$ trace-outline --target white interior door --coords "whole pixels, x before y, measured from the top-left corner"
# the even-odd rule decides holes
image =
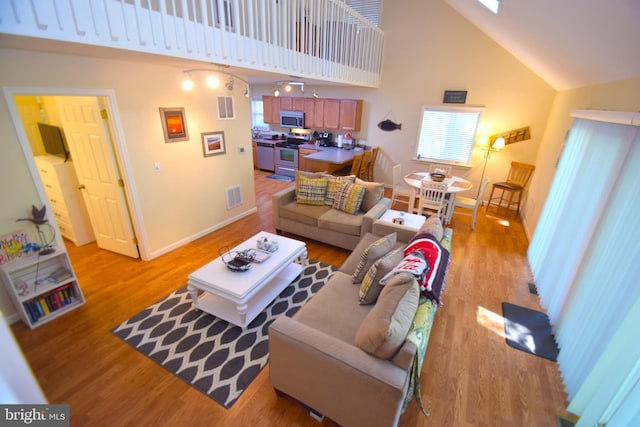
[[[139,254],[124,195],[122,184],[106,126],[101,114],[97,98],[90,96],[64,96],[55,98],[61,121],[85,202],[98,246],[103,249],[138,258]]]

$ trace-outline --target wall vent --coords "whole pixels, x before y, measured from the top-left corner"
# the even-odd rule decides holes
[[[242,198],[241,187],[238,185],[229,187],[225,190],[226,194],[226,199],[227,209],[229,210],[238,206],[242,205]]]
[[[221,96],[217,96],[218,106],[218,119],[235,119],[235,114],[234,110],[233,97]]]

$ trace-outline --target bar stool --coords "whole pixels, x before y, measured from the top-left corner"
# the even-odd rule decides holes
[[[371,158],[368,165],[366,175],[366,180],[369,181],[374,181],[374,168],[376,160],[378,155],[379,147],[375,147],[371,149]]]
[[[339,176],[343,176],[352,175],[358,176],[360,172],[363,158],[363,154],[354,154],[353,159],[350,170],[348,171],[341,169],[337,171],[333,172],[333,175]]]
[[[367,180],[367,173],[369,165],[371,158],[371,151],[364,151],[362,154],[362,159],[360,164],[360,168],[357,174],[356,174],[359,178],[363,180]]]
[[[487,211],[492,204],[498,205],[498,209],[503,206],[502,204],[505,197],[505,192],[509,194],[507,209],[509,209],[513,203],[517,203],[516,216],[519,216],[519,212],[523,190],[526,186],[536,166],[530,164],[522,163],[513,161],[515,162],[511,162],[511,167],[506,181],[493,183],[492,189],[486,209]],[[501,190],[500,197],[496,196],[495,199],[500,199],[497,203],[493,202],[494,198],[493,195],[495,190]],[[512,201],[517,194],[517,201]]]

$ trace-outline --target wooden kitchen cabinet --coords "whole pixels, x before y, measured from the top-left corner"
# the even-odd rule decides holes
[[[308,98],[303,98],[304,100],[305,128],[316,128],[321,129],[325,128],[324,123],[324,99]]]
[[[306,98],[300,97],[294,97],[293,100],[293,106],[292,104],[293,111],[298,111],[302,112],[305,111],[305,102]]]
[[[341,99],[324,99],[323,112],[324,112],[323,123],[323,127],[327,129],[333,129],[337,130],[340,129],[340,109]]]
[[[360,129],[362,113],[362,100],[348,99],[342,99],[340,102],[340,117],[339,121],[340,123],[339,130],[346,131],[359,131]]]
[[[263,106],[264,122],[271,124],[280,124],[280,98],[273,96],[263,96]]]
[[[293,98],[291,97],[278,97],[279,103],[279,107],[281,111],[292,111],[293,109]]]
[[[278,97],[279,101],[279,107],[280,111],[304,111],[304,104],[305,98],[301,97]]]
[[[316,127],[320,128],[324,128],[324,99],[314,99],[314,117],[313,121],[314,121]]]
[[[356,132],[360,130],[361,126],[362,111],[363,101],[356,99],[340,99],[318,98],[263,96],[264,123],[280,125],[280,111],[302,111],[305,115],[305,127],[310,128],[334,130],[349,132]]]
[[[308,155],[316,153],[321,150],[316,150],[308,148],[299,148],[298,155],[299,153],[298,160],[299,164],[298,166],[299,170],[305,171],[309,170],[308,169],[305,159],[305,156]]]

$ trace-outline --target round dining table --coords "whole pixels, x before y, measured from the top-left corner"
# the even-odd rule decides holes
[[[418,210],[416,206],[416,196],[419,195],[421,187],[421,181],[426,179],[427,180],[434,183],[438,183],[447,184],[447,196],[446,198],[447,204],[445,212],[445,223],[448,224],[451,220],[453,213],[455,197],[456,193],[466,191],[472,188],[473,186],[471,182],[463,178],[456,176],[448,176],[441,182],[432,181],[429,172],[416,172],[405,175],[404,179],[407,185],[415,189],[410,193],[409,208],[410,212],[417,213]]]

